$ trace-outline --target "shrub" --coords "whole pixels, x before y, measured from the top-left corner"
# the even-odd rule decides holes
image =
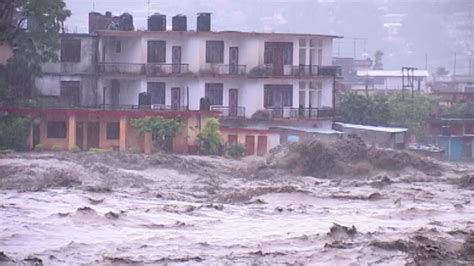
[[[37,144],[36,146],[35,144],[34,151],[38,152],[42,152],[44,149],[44,145],[42,144]]]
[[[231,144],[227,149],[227,154],[231,157],[235,159],[242,158],[246,153],[246,148],[244,145],[237,143],[233,143],[235,144]]]
[[[30,133],[31,125],[31,119],[23,116],[15,115],[8,115],[0,118],[0,149],[26,150],[27,150],[27,139]]]
[[[214,118],[208,120],[198,135],[199,146],[200,148],[200,153],[206,155],[217,155],[221,154],[222,148],[222,137],[221,133],[219,129],[220,125],[218,120]]]
[[[76,153],[81,151],[81,149],[76,145],[73,146],[73,147],[68,150],[71,152]]]
[[[58,145],[53,145],[51,149],[53,152],[59,152],[63,150],[62,146]]]
[[[142,135],[145,133],[152,133],[153,136],[158,147],[167,151],[169,151],[169,145],[167,145],[172,138],[176,136],[179,132],[182,126],[182,123],[174,119],[170,119],[159,117],[147,117],[143,118],[139,118],[132,120],[132,125],[139,134]]]
[[[101,153],[105,153],[113,151],[112,149],[106,149],[94,148],[90,148],[88,152],[88,153],[93,154]]]
[[[271,114],[268,112],[264,110],[258,110],[260,111],[256,111],[252,116],[252,119],[259,120],[269,120],[271,118]]]
[[[139,154],[143,152],[138,148],[130,148],[129,150],[128,148],[128,152],[132,154]]]

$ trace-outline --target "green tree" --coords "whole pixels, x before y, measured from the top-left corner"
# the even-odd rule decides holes
[[[198,136],[200,148],[201,153],[207,155],[217,155],[221,153],[222,147],[222,137],[221,133],[219,129],[220,125],[218,120],[214,118],[208,120],[202,129]]]
[[[462,103],[457,103],[449,107],[445,112],[446,114],[451,115],[460,115],[458,116],[467,115],[473,115],[474,113],[474,104],[470,102],[460,102]]]
[[[368,97],[354,93],[350,93],[341,95],[339,103],[339,114],[344,122],[351,123],[359,124],[380,125],[386,125],[390,120],[390,113],[388,107],[388,102],[386,97],[382,96]]]
[[[59,49],[59,33],[64,30],[64,22],[71,14],[63,0],[4,0],[0,5],[0,42],[8,42],[13,51],[13,56],[8,62],[7,66],[3,71],[6,73],[0,73],[0,78],[6,79],[2,83],[7,85],[2,88],[7,91],[2,93],[7,97],[17,96],[26,98],[33,96],[34,78],[41,75],[41,65],[46,62],[58,60],[57,52]],[[27,30],[23,25],[27,19],[30,26]],[[20,13],[22,18],[16,21],[15,16],[16,13]]]
[[[374,59],[374,64],[373,69],[376,70],[383,70],[383,59],[384,53],[382,51],[378,50],[375,52]]]
[[[155,142],[161,149],[168,150],[167,141],[171,139],[177,135],[182,127],[182,123],[174,119],[170,119],[159,117],[145,117],[143,118],[137,118],[132,120],[132,125],[139,134],[142,135],[145,133],[150,133],[154,136]]]
[[[404,97],[400,94],[397,94],[390,97],[388,103],[391,119],[391,123],[407,127],[412,133],[416,134],[419,138],[423,139],[424,135],[424,130],[429,121],[430,116],[436,112],[439,106],[438,101],[435,97],[427,95],[415,95],[415,97]]]
[[[449,71],[444,67],[438,67],[436,70],[436,76],[447,76],[449,73]]]
[[[27,150],[27,139],[30,133],[31,121],[30,119],[23,116],[15,115],[8,115],[0,118],[0,149]]]

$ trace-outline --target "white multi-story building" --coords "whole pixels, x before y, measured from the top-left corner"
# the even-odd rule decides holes
[[[147,92],[151,99],[151,109],[200,110],[202,98],[207,98],[213,110],[222,111],[223,116],[244,118],[295,119],[326,119],[332,117],[334,104],[334,85],[336,77],[340,75],[339,67],[332,66],[332,51],[333,39],[341,37],[328,35],[283,33],[262,33],[229,31],[215,32],[201,28],[196,31],[179,30],[167,31],[128,31],[112,29],[100,29],[95,21],[90,22],[91,34],[71,34],[62,36],[61,62],[44,66],[45,75],[35,83],[43,95],[58,96],[68,103],[81,105],[132,108],[139,105],[140,94]],[[89,17],[99,15],[93,13]]]

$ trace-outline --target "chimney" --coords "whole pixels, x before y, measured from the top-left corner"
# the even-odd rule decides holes
[[[210,32],[211,30],[211,13],[198,13],[197,20],[197,31],[200,32]]]
[[[179,15],[179,14],[172,18],[172,31],[187,31],[187,17],[183,15]]]

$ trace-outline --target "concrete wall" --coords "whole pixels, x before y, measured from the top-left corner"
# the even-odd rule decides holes
[[[5,65],[10,57],[13,55],[12,51],[10,47],[7,43],[1,43],[0,41],[0,65]]]
[[[245,147],[246,141],[246,137],[251,136],[249,137],[254,137],[255,143],[254,155],[257,155],[258,139],[259,136],[266,136],[267,138],[267,148],[265,156],[272,149],[279,145],[280,145],[280,135],[277,133],[271,133],[263,131],[261,132],[256,131],[254,132],[232,132],[223,130],[222,133],[225,145],[229,145],[229,135],[236,135],[238,143],[244,145]]]

